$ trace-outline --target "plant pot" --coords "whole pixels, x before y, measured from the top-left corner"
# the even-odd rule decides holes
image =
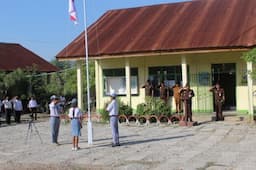
[[[120,125],[122,123],[128,123],[128,119],[126,115],[119,115],[119,121]]]
[[[170,117],[170,121],[173,123],[178,123],[181,119],[182,121],[182,117],[179,115],[173,115]]]
[[[137,122],[137,117],[132,115],[128,117],[128,119],[129,125],[131,123],[136,124]]]
[[[151,124],[155,123],[156,125],[159,121],[158,117],[155,115],[151,115],[148,119],[149,123]]]
[[[148,118],[145,116],[139,116],[138,119],[138,123],[142,125],[144,125],[148,123]]]
[[[171,122],[169,118],[167,118],[169,117],[165,115],[161,115],[159,118],[159,122],[165,124],[163,123],[168,124],[172,123]]]

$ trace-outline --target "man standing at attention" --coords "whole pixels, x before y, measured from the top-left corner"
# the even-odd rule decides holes
[[[160,99],[164,101],[165,103],[166,105],[169,98],[169,92],[168,87],[166,87],[163,81],[160,83],[159,89],[160,95]]]
[[[173,87],[172,86],[173,92],[173,97],[174,95],[176,109],[176,113],[181,113],[181,102],[180,93],[179,93],[181,88],[180,85],[179,81],[178,83],[177,81]]]
[[[222,112],[222,106],[225,100],[225,95],[224,90],[222,87],[221,89],[219,83],[216,83],[216,85],[209,89],[211,90],[208,91],[213,92],[215,105],[216,117],[216,121],[223,120],[224,120],[224,118]]]
[[[180,90],[181,99],[183,100],[184,104],[185,119],[186,123],[188,121],[192,122],[192,97],[194,97],[194,92],[191,88],[190,90],[190,86],[187,84],[186,83],[185,87]]]
[[[143,86],[141,87],[144,88],[145,88],[145,96],[153,97],[154,93],[154,91],[152,83],[151,84],[150,80],[147,80],[146,84]]]
[[[119,139],[118,121],[118,112],[119,112],[118,108],[118,104],[116,100],[116,95],[114,92],[110,94],[111,100],[106,109],[109,113],[110,119],[110,124],[112,131],[112,147],[119,146],[120,146]]]

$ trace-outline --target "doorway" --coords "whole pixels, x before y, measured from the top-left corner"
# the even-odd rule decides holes
[[[224,90],[225,92],[225,102],[223,106],[223,109],[226,110],[236,110],[236,64],[234,63],[225,63],[221,64],[212,64],[211,68],[212,72],[212,85],[214,85],[218,82]]]

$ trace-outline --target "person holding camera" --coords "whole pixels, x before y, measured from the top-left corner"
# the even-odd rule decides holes
[[[223,120],[224,120],[224,118],[222,112],[222,106],[225,100],[225,96],[224,89],[220,87],[220,84],[219,83],[215,83],[217,84],[208,90],[211,92],[213,92],[214,98],[215,107],[216,115],[216,121]]]
[[[37,102],[33,96],[32,95],[29,101],[28,106],[28,107],[31,114],[32,119],[37,120],[37,109],[38,105]]]
[[[69,113],[68,115],[71,120],[71,127],[73,139],[72,142],[73,145],[72,150],[75,151],[81,148],[78,146],[79,140],[79,136],[81,136],[82,120],[82,111],[78,108],[77,103],[77,99],[73,98],[71,102],[71,108],[69,109]]]
[[[55,145],[59,145],[58,141],[58,137],[60,124],[60,110],[58,104],[59,100],[57,96],[54,95],[50,97],[51,103],[49,104],[50,118],[51,133],[52,139],[52,143],[57,144]]]

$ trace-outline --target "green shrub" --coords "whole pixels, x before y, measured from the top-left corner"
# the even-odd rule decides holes
[[[101,116],[101,119],[104,121],[108,121],[109,119],[109,112],[104,109],[100,109],[99,112]]]
[[[163,100],[150,97],[146,97],[145,102],[146,103],[141,103],[137,105],[137,107],[136,114],[141,115],[157,115],[155,116],[163,115],[170,116],[171,114],[171,108],[167,105],[166,104]]]
[[[118,102],[119,110],[119,114],[123,114],[127,116],[128,116],[132,115],[133,111],[132,107],[128,106],[130,105],[125,104],[119,100],[117,100]]]
[[[146,105],[145,103],[140,103],[142,104],[138,104],[136,110],[136,114],[139,115],[145,115],[145,111]]]
[[[171,114],[171,110],[169,106],[162,100],[160,99],[156,99],[154,102],[154,108],[152,112],[156,115],[159,116],[159,115],[163,115],[170,116]]]

